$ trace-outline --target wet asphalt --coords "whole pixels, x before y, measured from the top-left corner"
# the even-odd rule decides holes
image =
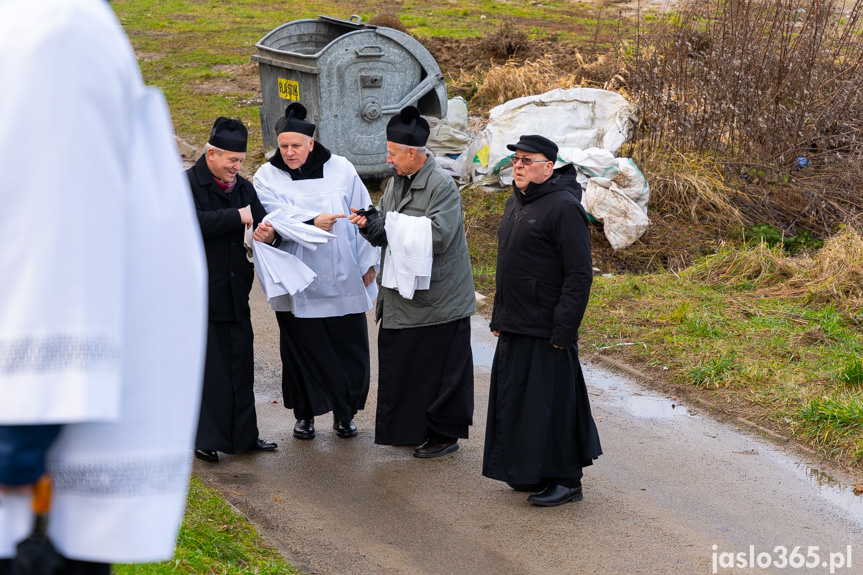
[[[377,446],[373,441],[377,373],[376,326],[369,322],[372,351],[372,384],[366,408],[355,420],[361,433],[354,439],[337,438],[330,414],[316,418],[317,438],[305,441],[292,439],[293,414],[282,405],[277,323],[256,283],[251,296],[255,331],[257,412],[261,436],[279,443],[277,452],[223,455],[216,465],[195,460],[195,472],[244,514],[265,538],[304,574],[348,575],[628,574],[771,573],[863,573],[863,497],[853,495],[851,476],[822,471],[802,453],[767,442],[742,429],[715,421],[698,407],[683,405],[638,386],[627,376],[608,371],[604,365],[582,361],[604,453],[584,474],[584,501],[553,508],[538,508],[527,503],[527,494],[512,491],[504,484],[480,476],[491,363],[495,342],[482,316],[472,318],[475,372],[476,406],[471,436],[454,455],[425,460],[412,457],[412,448]]]

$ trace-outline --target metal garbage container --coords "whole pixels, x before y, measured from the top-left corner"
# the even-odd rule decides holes
[[[344,156],[353,163],[360,175],[374,175],[387,172],[385,133],[387,122],[406,105],[414,105],[425,115],[439,117],[446,116],[447,100],[445,81],[432,55],[415,38],[394,29],[360,24],[358,16],[346,21],[321,15],[319,18],[293,21],[274,29],[256,44],[257,52],[251,58],[259,64],[263,106],[260,111],[264,143],[267,147],[277,147],[275,124],[291,101],[300,101],[308,110],[308,119],[318,125],[315,137],[334,153]]]

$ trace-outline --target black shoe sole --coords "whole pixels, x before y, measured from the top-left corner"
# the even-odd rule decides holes
[[[201,454],[199,450],[195,450],[194,454],[196,458],[209,463],[215,463],[219,461],[218,455],[212,456],[206,455],[202,453]]]
[[[358,431],[351,432],[347,432],[336,430],[336,433],[338,437],[343,438],[350,438],[355,437],[358,435]]]
[[[584,497],[582,492],[581,493],[561,501],[543,501],[541,500],[537,501],[532,497],[534,496],[528,497],[528,501],[532,504],[536,506],[545,507],[552,507],[562,505],[569,502],[577,502],[582,501]]]
[[[293,437],[297,439],[306,440],[314,439],[315,438],[315,434],[314,433],[310,434],[299,434],[295,432],[294,431],[293,436]]]
[[[414,457],[421,458],[434,458],[443,456],[454,452],[459,449],[459,445],[460,444],[456,443],[438,452],[430,453],[419,453],[415,452],[413,453]]]

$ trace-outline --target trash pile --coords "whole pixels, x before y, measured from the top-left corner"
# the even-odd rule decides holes
[[[488,123],[480,133],[471,134],[468,129],[468,108],[463,98],[449,99],[447,116],[442,120],[429,118],[432,129],[427,146],[434,154],[439,164],[465,185],[479,185],[494,192],[512,184],[512,168],[508,161],[512,154],[505,145],[516,142],[523,134],[540,134],[554,141],[560,147],[555,167],[571,164],[578,168],[578,180],[583,189],[582,203],[591,218],[603,224],[605,234],[613,249],[617,250],[633,244],[648,228],[647,206],[649,198],[649,184],[632,159],[615,156],[618,149],[632,137],[637,124],[637,108],[618,93],[592,88],[554,89],[543,94],[515,99],[490,110]]]

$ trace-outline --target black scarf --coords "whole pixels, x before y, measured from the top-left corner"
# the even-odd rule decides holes
[[[295,169],[290,168],[284,161],[279,150],[273,155],[269,162],[274,166],[283,171],[287,172],[293,180],[318,179],[323,178],[323,166],[330,158],[332,154],[323,145],[316,141],[313,148],[304,164]]]

